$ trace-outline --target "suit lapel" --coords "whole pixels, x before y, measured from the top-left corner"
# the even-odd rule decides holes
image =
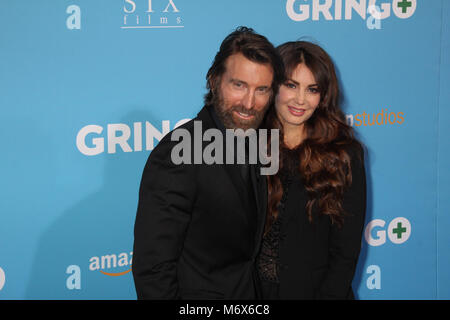
[[[240,200],[247,223],[250,223],[249,218],[249,214],[251,211],[252,206],[250,205],[248,195],[248,191],[243,180],[238,166],[234,164],[226,164],[224,159],[223,167],[235,188],[237,196]],[[202,120],[202,127],[203,131],[204,131],[210,128],[214,128],[217,129],[217,125],[216,125],[207,108],[211,107],[213,106],[206,106],[197,114],[198,119]],[[224,137],[224,158],[225,158],[226,151],[225,134]]]
[[[240,172],[238,166],[231,164],[224,164],[225,171],[226,171],[231,181],[235,187],[238,196],[243,206],[245,217],[247,222],[250,223],[249,219],[249,215],[251,212],[251,204],[248,202],[253,199],[249,199],[248,195],[249,193],[245,185]]]

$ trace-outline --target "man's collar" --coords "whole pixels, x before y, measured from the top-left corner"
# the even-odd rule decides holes
[[[207,110],[208,110],[217,128],[225,135],[226,129],[222,122],[217,114],[216,110],[215,112],[215,108],[213,105],[209,105],[208,107],[207,105]]]

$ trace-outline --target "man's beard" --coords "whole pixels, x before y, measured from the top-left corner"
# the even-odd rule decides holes
[[[270,104],[270,98],[266,105],[262,110],[258,111],[250,109],[245,108],[242,104],[228,105],[220,92],[216,92],[213,97],[212,103],[219,118],[223,124],[226,129],[243,129],[244,131],[251,128],[256,129],[259,127]],[[254,117],[248,120],[242,119],[237,120],[233,117],[233,112],[237,111]]]

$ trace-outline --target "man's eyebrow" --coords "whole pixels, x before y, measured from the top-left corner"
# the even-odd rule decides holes
[[[230,82],[239,82],[244,84],[248,84],[244,81],[239,79],[234,78],[232,78],[231,77]]]
[[[234,83],[238,82],[243,84],[247,86],[248,86],[248,83],[245,81],[238,79],[234,78],[230,78],[230,82]],[[263,86],[259,86],[258,88],[271,88],[271,85],[261,85]]]

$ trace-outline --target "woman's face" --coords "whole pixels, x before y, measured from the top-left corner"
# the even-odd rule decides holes
[[[285,83],[281,85],[275,100],[275,106],[278,117],[285,129],[298,129],[303,132],[304,123],[312,116],[320,101],[320,93],[315,79],[313,74],[305,64],[301,63],[294,69],[290,78]]]

